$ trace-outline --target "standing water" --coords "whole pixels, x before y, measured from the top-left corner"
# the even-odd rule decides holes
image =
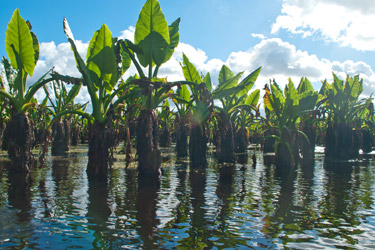
[[[172,150],[164,152],[163,174],[159,181],[137,178],[137,170],[133,168],[125,169],[124,159],[120,155],[106,182],[88,182],[85,170],[87,163],[87,147],[81,144],[64,157],[48,156],[46,168],[34,169],[31,176],[8,175],[9,160],[4,156],[0,163],[0,249],[71,249],[75,248],[92,249],[295,249],[375,249],[375,161],[370,154],[359,161],[336,164],[325,164],[323,154],[317,154],[314,164],[310,166],[301,166],[288,173],[279,173],[273,165],[263,165],[262,153],[257,153],[257,164],[254,169],[250,158],[249,164],[219,165],[209,155],[209,166],[205,171],[197,172],[190,171],[187,162],[175,160]]]

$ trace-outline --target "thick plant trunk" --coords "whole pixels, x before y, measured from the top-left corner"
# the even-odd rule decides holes
[[[132,160],[132,148],[130,134],[130,130],[128,126],[127,126],[125,130],[126,134],[126,141],[123,143],[126,143],[126,147],[125,152],[126,156],[125,157],[126,166],[127,168],[130,164]]]
[[[41,153],[39,157],[40,166],[43,167],[45,166],[46,154],[48,153],[48,149],[50,140],[50,134],[49,130],[46,129],[42,129],[41,132]]]
[[[362,149],[364,153],[370,153],[372,151],[373,143],[373,136],[371,130],[365,128],[361,130],[362,134]]]
[[[167,125],[168,124],[165,124],[161,127],[163,127],[160,139],[160,146],[163,147],[170,147],[171,145],[171,138],[169,129]]]
[[[29,119],[28,114],[17,114],[13,116],[9,125],[8,153],[11,160],[11,169],[17,172],[30,172],[32,165],[32,151],[31,153],[34,137],[33,130],[31,122]]]
[[[189,148],[190,162],[191,168],[203,168],[207,166],[207,160],[206,156],[207,146],[207,140],[205,132],[205,128],[203,124],[195,124],[197,125],[193,125],[191,129],[191,133],[189,143]]]
[[[236,162],[235,161],[235,153],[234,138],[233,127],[230,121],[220,119],[219,125],[220,137],[220,148],[218,158],[219,162],[232,163]]]
[[[264,154],[267,153],[275,152],[275,138],[267,137],[263,142],[263,152]],[[265,137],[273,135],[278,135],[279,133],[278,131],[274,129],[270,129],[270,130],[265,131],[264,136]]]
[[[294,164],[293,157],[293,149],[294,147],[293,136],[290,130],[288,129],[283,129],[281,132],[281,139],[282,143],[279,144],[277,148],[276,155],[276,166],[281,170],[285,170],[290,169],[293,165]],[[289,149],[288,147],[289,144]]]
[[[105,127],[107,126],[96,121],[93,125],[89,125],[89,144],[88,159],[87,174],[90,179],[106,179],[108,170],[109,162],[109,148],[113,145],[114,141],[114,133],[112,129]]]
[[[309,142],[306,141],[305,138],[299,137],[301,142],[301,152],[303,157],[302,161],[305,163],[310,163],[314,161],[315,154],[316,136],[316,128],[310,123],[306,123],[306,122],[302,124],[301,131],[306,134],[309,140]]]
[[[63,121],[56,121],[52,126],[52,134],[53,140],[51,148],[51,151],[52,155],[62,155],[67,151],[69,150],[70,146],[71,138],[71,134],[70,121],[66,119],[63,119]]]
[[[139,165],[138,169],[140,175],[152,175],[159,176],[161,172],[161,154],[159,146],[158,118],[155,110],[142,110],[137,120],[137,146],[136,144]]]
[[[245,153],[249,144],[249,135],[248,130],[244,127],[242,127],[238,129],[236,133],[236,144],[237,152],[240,153]]]
[[[177,156],[178,158],[182,157],[186,157],[188,156],[188,152],[187,147],[188,149],[188,144],[186,128],[184,122],[184,121],[179,120],[179,122],[175,125],[177,126],[176,135],[176,148]]]
[[[359,139],[357,134],[353,130],[351,125],[347,124],[330,124],[326,130],[325,141],[326,144],[325,153],[326,158],[336,161],[337,160],[345,160],[354,159],[359,156]]]
[[[71,146],[77,146],[79,143],[80,139],[80,135],[81,131],[79,127],[80,126],[75,125],[75,126],[71,128]]]

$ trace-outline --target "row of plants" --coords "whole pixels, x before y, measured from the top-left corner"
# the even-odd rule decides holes
[[[1,87],[0,91],[1,121],[0,126],[4,149],[8,150],[14,171],[30,171],[32,164],[32,147],[40,146],[42,152],[40,160],[42,164],[50,145],[52,155],[65,154],[71,144],[75,145],[81,140],[88,140],[88,161],[87,172],[90,179],[106,178],[111,161],[111,150],[124,140],[127,165],[132,161],[132,148],[136,148],[136,156],[140,175],[159,176],[161,161],[160,145],[168,148],[173,140],[176,144],[177,157],[189,157],[191,168],[204,168],[207,164],[206,154],[208,142],[214,144],[218,161],[225,163],[236,163],[236,153],[246,153],[249,143],[261,143],[264,153],[275,152],[275,164],[281,167],[290,167],[301,161],[313,163],[315,143],[324,144],[327,159],[353,159],[358,157],[360,147],[366,152],[371,151],[373,140],[374,110],[372,98],[360,99],[363,88],[363,80],[356,76],[341,80],[333,73],[333,83],[324,81],[320,90],[316,92],[307,78],[303,77],[297,87],[290,79],[283,90],[274,80],[265,85],[263,100],[264,116],[260,111],[260,89],[252,90],[261,68],[255,70],[247,76],[242,72],[236,74],[226,65],[222,66],[216,83],[214,85],[209,73],[202,75],[184,53],[181,68],[185,79],[174,82],[158,77],[159,68],[170,59],[179,42],[179,27],[180,19],[168,24],[157,0],[147,0],[140,13],[135,28],[134,42],[114,37],[105,23],[95,32],[89,44],[85,61],[78,52],[73,34],[65,18],[64,31],[72,49],[81,77],[63,75],[51,69],[27,89],[27,77],[32,75],[39,56],[39,43],[28,22],[24,21],[17,8],[8,25],[5,42],[8,59],[2,58]],[[86,111],[87,103],[82,105],[73,102],[82,87],[89,92],[92,113]],[[137,70],[137,74],[126,79],[122,78],[132,63]],[[34,97],[36,92],[44,88],[45,98],[40,104]]]

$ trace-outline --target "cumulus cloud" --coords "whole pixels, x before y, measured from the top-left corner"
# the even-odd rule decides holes
[[[282,14],[278,16],[272,27],[272,33],[274,34],[283,29],[295,34],[299,34],[305,37],[314,35],[318,35],[323,39],[329,41],[334,42],[342,46],[349,46],[355,49],[365,51],[371,51],[375,50],[375,31],[372,26],[375,21],[375,6],[373,0],[365,0],[360,2],[348,0],[285,0],[281,9]]]
[[[256,33],[252,33],[251,36],[254,38],[258,38],[262,40],[266,39],[265,35]]]
[[[80,77],[80,74],[76,66],[76,62],[70,45],[68,42],[59,44],[57,45],[53,42],[40,43],[40,58],[37,64],[32,78],[28,80],[28,84],[32,84],[38,80],[42,76],[52,68],[57,72],[64,75],[68,75],[76,77]],[[78,51],[82,58],[85,59],[88,46],[88,41],[87,43],[77,40],[75,43]],[[87,90],[83,87],[80,92],[75,101],[82,104],[88,101],[89,97]],[[41,101],[45,96],[44,91],[40,90],[36,94],[36,98]]]

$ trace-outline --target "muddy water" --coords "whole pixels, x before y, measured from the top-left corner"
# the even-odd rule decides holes
[[[87,147],[81,144],[64,157],[48,157],[46,168],[35,170],[31,176],[9,176],[7,170],[8,160],[3,152],[0,163],[0,248],[11,249],[121,249],[285,249],[334,249],[338,248],[375,249],[375,161],[370,154],[359,161],[339,164],[326,164],[322,154],[318,154],[313,166],[301,166],[288,173],[279,173],[273,165],[264,165],[262,155],[257,152],[257,164],[254,168],[250,157],[249,164],[218,165],[211,154],[207,170],[202,172],[190,172],[187,162],[175,160],[173,153],[166,150],[163,154],[163,174],[160,181],[138,180],[135,168],[124,169],[124,155],[116,155],[117,160],[107,182],[89,183],[85,172]]]

